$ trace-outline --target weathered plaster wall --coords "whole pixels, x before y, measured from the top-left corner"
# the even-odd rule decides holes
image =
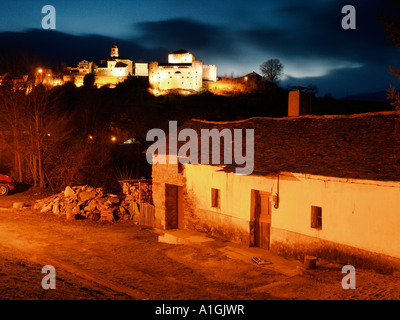
[[[271,242],[283,242],[295,245],[302,241],[298,235],[304,235],[350,246],[378,253],[394,256],[400,258],[400,239],[398,235],[400,228],[400,184],[395,182],[383,182],[363,180],[343,179],[288,173],[280,176],[279,191],[280,201],[278,210],[273,209],[272,218]],[[322,229],[311,228],[311,205],[322,207]],[[307,239],[303,243],[310,243]]]
[[[272,204],[271,219],[271,249],[276,245],[282,245],[305,248],[323,246],[327,243],[336,244],[400,258],[400,183],[335,178],[302,174],[282,173],[278,176],[249,176],[223,172],[214,166],[188,164],[183,166],[182,174],[178,173],[178,165],[153,165],[153,195],[156,208],[156,220],[165,225],[165,183],[175,184],[183,187],[184,227],[206,232],[233,241],[249,245],[251,237],[251,199],[252,189],[268,192],[273,196],[279,193],[279,205],[276,209]],[[311,228],[311,206],[318,206],[322,208],[322,228]],[[212,207],[211,188],[220,189],[220,208]],[[275,199],[270,198],[274,205]]]

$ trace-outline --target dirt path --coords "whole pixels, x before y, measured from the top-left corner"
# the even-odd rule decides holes
[[[69,221],[51,214],[41,214],[30,209],[17,210],[12,208],[12,203],[21,200],[29,205],[40,194],[29,192],[0,199],[0,299],[87,299],[130,300],[135,299],[166,300],[189,299],[193,300],[304,299],[400,299],[400,277],[396,275],[381,275],[369,270],[357,270],[357,288],[353,290],[344,290],[341,286],[341,266],[324,262],[315,270],[291,275],[270,266],[260,266],[238,256],[247,248],[239,248],[230,243],[218,242],[219,244],[194,246],[186,245],[171,245],[158,242],[158,234],[152,229],[136,225],[130,222],[111,222]],[[43,265],[52,265],[56,268],[57,290],[44,290],[41,286],[41,281],[44,276],[41,272]]]

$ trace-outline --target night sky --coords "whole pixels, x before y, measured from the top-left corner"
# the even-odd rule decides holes
[[[168,53],[180,49],[187,49],[206,64],[217,64],[219,76],[240,76],[253,71],[258,72],[261,63],[273,57],[283,62],[285,75],[280,84],[283,88],[292,85],[317,85],[320,96],[330,93],[339,98],[348,95],[370,92],[385,91],[390,83],[396,84],[396,78],[388,73],[390,65],[400,67],[399,53],[392,44],[388,44],[382,25],[378,18],[378,9],[390,14],[400,13],[398,7],[392,6],[390,0],[378,1],[300,0],[212,0],[191,1],[179,0],[115,0],[111,1],[67,0],[34,1],[30,0],[1,0],[0,7],[2,18],[0,22],[0,50],[4,51],[11,47],[21,48],[40,56],[50,65],[64,61],[70,64],[83,59],[99,60],[109,55],[110,48],[115,40],[119,47],[120,55],[135,60],[166,62]],[[344,16],[341,12],[343,5],[353,5],[356,10],[356,30],[344,30],[340,24]],[[48,4],[56,8],[56,30],[42,30],[41,20],[45,15],[41,13],[42,7]]]

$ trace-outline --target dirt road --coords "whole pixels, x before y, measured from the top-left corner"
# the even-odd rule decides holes
[[[322,261],[315,270],[289,274],[272,265],[258,265],[239,256],[241,251],[247,249],[222,241],[197,246],[185,245],[172,245],[158,242],[158,234],[155,230],[128,222],[93,222],[82,220],[70,221],[51,214],[41,214],[28,207],[21,210],[11,208],[14,201],[23,201],[29,205],[40,195],[31,190],[0,199],[0,297],[4,300],[33,299],[45,300],[52,299],[74,300],[79,299],[100,300],[130,300],[135,299],[166,300],[200,300],[233,299],[237,300],[304,299],[334,300],[339,299],[400,299],[400,275],[382,275],[370,270],[357,270],[357,289],[344,290],[341,285],[342,277],[341,266]],[[40,284],[44,275],[41,271],[44,265],[53,265],[56,271],[56,290],[44,290]],[[286,261],[294,269],[297,261]]]

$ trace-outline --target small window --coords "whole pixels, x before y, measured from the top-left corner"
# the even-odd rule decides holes
[[[211,206],[215,208],[220,208],[220,189],[216,189],[212,188],[211,191]]]
[[[317,206],[311,206],[311,228],[315,228],[320,229],[322,228],[322,208]]]

